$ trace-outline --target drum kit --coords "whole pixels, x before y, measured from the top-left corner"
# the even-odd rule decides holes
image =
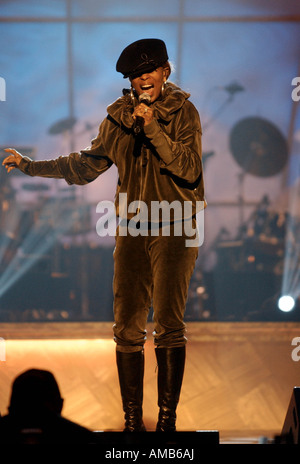
[[[270,199],[266,194],[256,205],[249,218],[245,219],[245,208],[248,204],[244,199],[243,189],[245,176],[250,175],[263,179],[277,175],[285,168],[288,158],[288,146],[285,138],[274,124],[260,117],[247,117],[236,124],[230,132],[230,149],[234,159],[241,168],[239,197],[236,204],[239,209],[239,217],[240,221],[238,233],[234,240],[222,240],[217,243],[217,251],[224,257],[225,252],[235,256],[235,263],[230,262],[236,271],[246,268],[251,264],[257,265],[258,261],[261,271],[271,267],[264,263],[272,263],[272,270],[277,267],[273,265],[283,256],[284,244],[289,216],[288,211],[279,211],[272,209]],[[270,261],[270,257],[275,259]]]
[[[2,169],[0,181],[0,233],[1,237],[0,244],[0,268],[7,266],[8,262],[22,245],[24,238],[30,231],[35,234],[37,238],[45,236],[46,230],[54,235],[58,225],[58,219],[63,223],[61,229],[70,242],[74,241],[92,231],[91,220],[91,204],[85,204],[83,200],[77,197],[75,186],[71,186],[55,189],[48,179],[40,182],[36,179],[32,182],[24,176],[21,181],[20,171],[16,169],[9,175]],[[76,122],[76,118],[65,118],[53,124],[47,132],[51,135],[58,135],[71,131]],[[34,150],[26,147],[18,149],[21,153],[34,159]],[[12,216],[16,217],[14,221],[10,220]]]

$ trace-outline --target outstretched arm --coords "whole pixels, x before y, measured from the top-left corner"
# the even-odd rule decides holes
[[[34,176],[53,178],[65,178],[60,168],[58,160],[33,161],[26,156],[24,156],[16,150],[12,148],[6,148],[5,151],[11,154],[5,158],[2,163],[7,170],[9,172],[16,168],[17,168],[27,175]]]
[[[20,169],[24,173],[28,175],[33,176],[52,178],[65,179],[68,184],[84,185],[96,179],[99,175],[107,170],[112,164],[112,163],[109,159],[102,156],[91,156],[87,153],[72,153],[67,156],[60,156],[57,158],[52,160],[34,161],[18,152],[12,148],[8,148],[4,150],[11,154],[5,158],[2,163],[6,168],[8,172],[16,168]]]

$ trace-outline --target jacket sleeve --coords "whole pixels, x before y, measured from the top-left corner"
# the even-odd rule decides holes
[[[32,176],[55,178],[64,178],[68,184],[84,185],[96,179],[101,174],[107,170],[113,163],[104,153],[104,149],[101,143],[101,128],[98,137],[93,140],[90,147],[80,152],[76,152],[72,153],[67,156],[61,156],[52,160],[34,161],[27,157],[23,157],[19,166],[18,166],[21,171],[26,174]]]
[[[196,109],[192,103],[187,101],[179,111],[174,116],[174,121],[170,123],[174,125],[172,134],[168,135],[166,130],[155,119],[148,125],[144,129],[145,134],[154,147],[160,158],[161,167],[166,169],[173,174],[180,178],[185,180],[190,183],[193,183],[199,179],[202,173],[202,148],[201,139],[202,133],[199,115]]]

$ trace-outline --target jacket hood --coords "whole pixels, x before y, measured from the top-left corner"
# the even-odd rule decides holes
[[[182,90],[173,83],[166,83],[163,97],[157,100],[151,105],[154,111],[154,116],[158,119],[168,122],[172,117],[173,113],[179,110],[190,96],[190,94]],[[131,128],[133,124],[132,114],[134,106],[138,104],[138,99],[133,100],[130,94],[130,90],[124,90],[125,95],[116,100],[115,102],[108,106],[107,111],[111,118],[112,118],[119,124],[121,124],[128,128]]]

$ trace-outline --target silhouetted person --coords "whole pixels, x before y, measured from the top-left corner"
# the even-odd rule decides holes
[[[61,397],[58,385],[52,373],[46,370],[34,369],[30,369],[17,376],[13,383],[8,414],[0,418],[0,444],[48,444],[52,443],[57,444],[66,444],[71,443],[82,444],[87,444],[92,443],[93,435],[91,431],[67,419],[62,417],[63,398]]]

